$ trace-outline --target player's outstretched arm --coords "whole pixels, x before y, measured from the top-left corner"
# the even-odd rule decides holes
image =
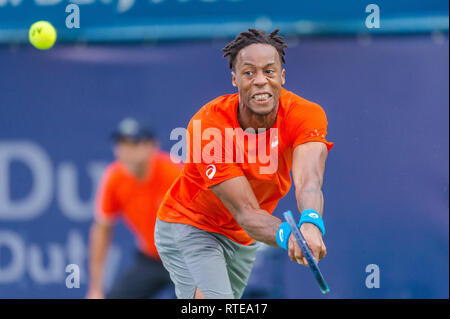
[[[326,160],[328,153],[326,145],[320,142],[309,142],[298,146],[294,149],[293,158],[292,171],[296,197],[299,211],[302,212],[306,209],[312,209],[321,216],[323,215],[323,199],[322,186]],[[309,223],[303,223],[301,227],[301,231],[317,262],[326,255],[326,248],[322,239],[322,233],[316,225]],[[298,245],[294,245],[294,240],[291,235],[289,243],[289,255],[292,260],[306,265],[306,261],[300,251],[301,258],[294,258],[300,254],[297,250]]]
[[[89,243],[89,260],[88,264],[89,268],[89,285],[86,298],[91,299],[101,299],[105,298],[103,290],[103,272],[105,259],[111,241],[113,230],[113,225],[109,223],[105,222],[94,221],[91,227]]]
[[[247,233],[251,237],[256,240],[260,241],[272,246],[277,246],[276,235],[282,221],[278,218],[269,214],[267,211],[260,209],[258,202],[246,177],[242,176],[238,176],[211,187],[211,189],[221,200],[236,220]]]

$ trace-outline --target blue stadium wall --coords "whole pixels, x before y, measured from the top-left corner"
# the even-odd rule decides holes
[[[336,143],[328,157],[324,185],[327,257],[319,263],[331,289],[330,295],[322,296],[308,269],[291,262],[285,252],[277,248],[267,248],[259,255],[246,295],[285,298],[449,298],[449,170],[449,108],[448,37],[438,34],[434,36],[292,39],[287,54],[286,88],[323,106],[328,116],[328,139]],[[123,46],[107,45],[58,45],[48,53],[21,46],[0,46],[0,298],[82,298],[87,288],[87,245],[89,228],[92,221],[92,202],[99,177],[106,164],[112,160],[112,146],[107,136],[123,116],[135,116],[154,124],[161,142],[161,148],[168,151],[175,142],[169,139],[171,129],[185,126],[198,108],[217,96],[234,92],[229,71],[220,50],[226,42],[217,40],[193,43],[168,43],[155,46],[132,44]],[[132,259],[135,248],[134,239],[123,225],[119,225],[108,260],[107,286]],[[67,289],[65,266],[72,262],[81,266],[81,288]],[[366,266],[377,264],[380,270],[380,288],[367,289],[366,284]],[[292,190],[276,209],[277,216],[287,209],[295,210],[295,198]]]
[[[361,33],[401,34],[438,31],[448,31],[449,2],[445,0],[379,0],[375,1],[357,0],[348,0],[337,3],[331,0],[304,1],[296,0],[116,0],[0,0],[0,43],[22,43],[27,41],[29,28],[34,21],[47,20],[57,28],[59,41],[69,42],[76,41],[94,41],[98,42],[121,41],[149,41],[191,39],[209,39],[213,37],[233,37],[243,29],[251,26],[261,29],[281,28],[283,34],[298,35],[348,34]],[[370,4],[377,4],[381,20],[380,28],[367,29],[365,21],[372,12]],[[72,25],[75,11],[80,20],[77,28]],[[73,5],[78,5],[76,12]]]

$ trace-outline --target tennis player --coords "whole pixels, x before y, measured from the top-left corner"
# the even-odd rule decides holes
[[[134,234],[138,244],[138,251],[134,261],[128,270],[114,284],[106,297],[119,299],[132,298],[150,298],[162,289],[171,284],[169,275],[162,265],[154,244],[154,229],[157,211],[163,197],[180,172],[181,168],[170,160],[170,156],[158,149],[157,141],[152,131],[138,122],[134,119],[129,118],[122,120],[113,135],[115,143],[115,154],[116,160],[108,166],[102,178],[96,198],[95,219],[91,228],[89,246],[89,286],[86,298],[104,298],[103,277],[106,256],[110,243],[115,221],[121,217]]]
[[[291,186],[291,169],[295,188],[300,228],[317,262],[327,254],[323,239],[325,230],[322,218],[324,200],[321,188],[327,155],[334,144],[326,140],[327,124],[326,114],[320,106],[284,89],[285,79],[285,55],[286,43],[276,30],[268,34],[263,31],[250,29],[241,33],[222,50],[229,59],[233,86],[237,87],[238,93],[219,97],[203,106],[192,118],[187,129],[188,155],[182,172],[165,197],[158,212],[155,230],[155,243],[164,265],[169,272],[178,298],[240,298],[246,286],[259,242],[286,249],[292,261],[302,264],[306,261],[287,224],[271,215],[280,199],[287,194]],[[256,155],[255,144],[259,150]],[[256,139],[256,144],[249,142]]]

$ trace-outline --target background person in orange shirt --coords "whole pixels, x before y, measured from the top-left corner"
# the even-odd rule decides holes
[[[327,155],[333,144],[326,140],[327,119],[324,111],[320,106],[284,89],[285,71],[283,67],[286,44],[276,30],[269,34],[258,30],[250,29],[241,33],[224,48],[232,73],[232,85],[238,88],[238,93],[221,96],[202,107],[191,120],[187,128],[188,156],[182,172],[165,197],[158,212],[155,230],[155,242],[163,263],[170,273],[178,298],[240,298],[244,292],[253,264],[258,246],[257,241],[286,249],[292,261],[306,265],[305,259],[287,224],[271,215],[279,200],[288,193],[291,185],[290,171],[292,170],[298,210],[301,214],[299,226],[317,262],[326,255],[326,249],[322,237],[325,231],[322,219],[323,205],[322,183]],[[245,143],[239,136],[246,129],[253,129],[248,138],[257,140],[256,144]],[[267,164],[262,156],[254,158],[256,146],[263,149],[270,159]],[[238,160],[238,149],[243,152]]]
[[[180,172],[180,166],[171,162],[168,154],[159,150],[156,139],[151,129],[140,124],[134,119],[128,118],[121,121],[117,129],[113,134],[115,145],[114,151],[116,160],[107,167],[99,187],[96,199],[95,218],[90,233],[89,250],[89,286],[86,298],[105,298],[102,281],[105,259],[111,239],[114,223],[120,216],[136,237],[138,246],[138,252],[134,262],[121,278],[115,282],[107,297],[119,299],[126,298],[150,298],[161,289],[170,284],[169,275],[162,265],[154,244],[154,225],[158,208],[164,195]]]

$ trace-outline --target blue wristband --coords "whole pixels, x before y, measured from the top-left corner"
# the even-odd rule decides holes
[[[288,223],[287,222],[283,222],[280,226],[277,232],[276,239],[278,245],[286,250],[288,250],[288,243],[289,237],[291,233],[291,229]]]
[[[302,212],[299,224],[298,223],[299,228],[304,223],[311,223],[318,227],[321,232],[323,237],[325,234],[325,230],[324,223],[322,218],[315,210],[311,209],[307,209]]]

